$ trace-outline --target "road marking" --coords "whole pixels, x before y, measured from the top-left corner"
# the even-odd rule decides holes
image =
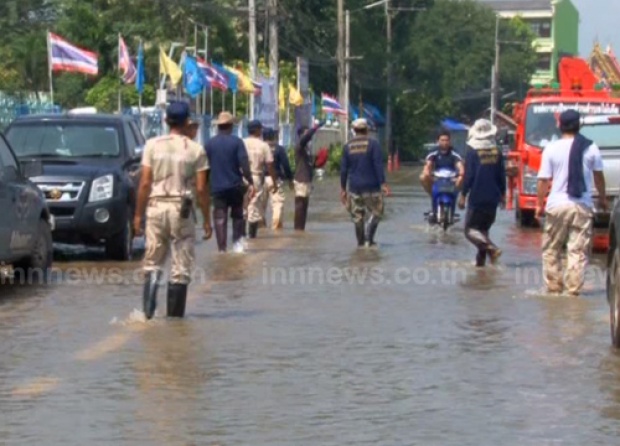
[[[44,393],[48,393],[57,388],[60,383],[60,379],[56,377],[39,377],[33,379],[26,383],[14,389],[12,393],[12,397],[30,397],[39,396]]]

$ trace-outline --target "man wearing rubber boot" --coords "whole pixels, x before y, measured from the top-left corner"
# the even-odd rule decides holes
[[[248,235],[250,239],[256,238],[259,225],[264,220],[263,207],[262,203],[268,193],[264,190],[265,186],[265,179],[264,170],[268,171],[272,181],[272,192],[277,191],[277,179],[273,164],[273,155],[269,146],[262,138],[262,126],[261,122],[257,120],[253,120],[248,125],[249,138],[244,139],[245,146],[248,154],[255,192],[248,205]]]
[[[188,287],[194,262],[195,218],[191,193],[191,185],[195,185],[197,201],[201,209],[204,220],[205,238],[209,239],[212,234],[210,219],[210,205],[208,175],[209,163],[202,147],[187,137],[188,130],[189,108],[188,103],[176,102],[170,104],[166,111],[166,121],[170,129],[170,135],[150,139],[146,144],[142,157],[142,170],[136,212],[134,219],[134,230],[137,235],[142,234],[142,217],[146,212],[146,248],[143,267],[146,277],[143,293],[143,302],[145,317],[150,320],[153,316],[157,305],[157,291],[161,279],[163,267],[170,250],[172,255],[172,269],[167,291],[167,316],[172,317],[184,317]]]
[[[374,246],[376,232],[384,211],[384,200],[383,194],[389,195],[389,190],[385,178],[381,148],[377,140],[368,137],[368,125],[366,119],[357,119],[351,124],[356,136],[344,146],[341,164],[341,200],[349,212],[354,223],[358,246]],[[365,213],[371,214],[365,227]]]
[[[314,174],[314,160],[311,152],[310,143],[315,133],[326,123],[323,121],[311,129],[302,126],[298,131],[299,141],[295,148],[295,174],[294,178],[295,198],[295,213],[294,228],[298,231],[304,231],[307,219],[307,215],[310,195],[312,190],[312,182]]]
[[[499,258],[502,251],[489,239],[489,232],[495,221],[498,206],[505,207],[506,181],[506,175],[503,155],[496,141],[497,128],[490,121],[482,119],[475,122],[469,133],[467,144],[469,148],[466,158],[465,167],[465,176],[458,207],[464,210],[467,198],[468,204],[465,226],[465,234],[467,239],[477,247],[476,267],[485,267],[487,256],[495,264]]]
[[[277,132],[272,129],[265,129],[262,136],[269,146],[272,152],[274,161],[274,167],[278,180],[278,188],[276,192],[267,193],[262,202],[263,208],[263,216],[266,215],[266,209],[270,199],[272,206],[272,230],[283,229],[283,215],[282,213],[285,201],[285,195],[283,189],[284,181],[288,182],[290,190],[294,190],[293,177],[288,158],[285,148],[277,143]],[[265,192],[272,190],[271,177],[266,177]]]
[[[248,155],[243,140],[233,134],[234,117],[229,113],[225,111],[218,116],[216,123],[219,133],[207,142],[205,148],[211,169],[211,188],[214,208],[213,215],[218,251],[222,253],[227,251],[227,236],[228,216],[229,212],[232,220],[233,232],[232,237],[235,251],[243,253],[244,217],[244,195],[249,188],[248,194],[253,195],[253,181],[249,164]],[[246,189],[244,178],[248,185]]]

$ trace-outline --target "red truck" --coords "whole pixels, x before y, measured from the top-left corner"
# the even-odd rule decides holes
[[[562,112],[569,109],[577,109],[584,117],[601,116],[620,116],[620,98],[614,97],[613,90],[600,82],[586,61],[575,57],[566,56],[561,58],[558,67],[558,82],[544,86],[537,86],[531,89],[522,103],[516,105],[513,112],[513,118],[517,124],[514,147],[507,155],[508,188],[507,209],[514,209],[518,225],[529,227],[538,226],[539,222],[535,218],[535,210],[537,198],[537,174],[540,167],[542,153],[546,144],[559,138],[558,119]],[[606,231],[596,230],[595,235],[595,249],[607,249],[608,242]],[[595,228],[606,230],[609,218],[597,210],[595,218]],[[613,193],[610,197],[610,205],[617,194]],[[596,133],[590,137],[597,143]]]

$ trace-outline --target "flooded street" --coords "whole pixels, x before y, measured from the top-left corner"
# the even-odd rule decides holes
[[[473,265],[475,249],[464,239],[461,222],[447,234],[429,230],[422,217],[430,202],[418,185],[415,169],[404,169],[392,178],[393,196],[386,202],[386,217],[378,232],[379,249],[356,249],[353,226],[338,200],[339,187],[334,177],[318,182],[310,206],[307,234],[292,233],[292,196],[287,194],[285,230],[278,234],[262,229],[246,254],[217,255],[215,241],[198,242],[196,279],[190,288],[186,320],[165,320],[165,289],[160,289],[158,316],[147,324],[140,319],[141,293],[139,262],[113,263],[66,253],[56,263],[53,283],[46,286],[0,286],[0,445],[74,445],[297,445],[613,445],[620,435],[620,356],[611,350],[604,284],[604,257],[597,256],[588,272],[586,294],[580,298],[552,297],[541,294],[540,230],[519,230],[512,211],[500,212],[491,237],[505,251],[499,266],[478,270]]]

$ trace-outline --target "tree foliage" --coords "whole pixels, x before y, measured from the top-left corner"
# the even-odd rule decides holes
[[[248,17],[246,0],[1,0],[0,5],[0,26],[4,35],[0,45],[0,90],[17,93],[48,90],[48,75],[46,37],[47,30],[57,33],[79,46],[98,52],[100,73],[97,77],[68,73],[54,73],[55,101],[64,106],[91,104],[105,110],[116,110],[119,85],[117,38],[121,33],[134,57],[140,40],[144,43],[147,87],[144,104],[152,103],[159,79],[158,55],[160,45],[167,51],[173,41],[188,47],[194,47],[194,21],[209,26],[208,41],[209,57],[215,61],[248,65]],[[387,93],[392,96],[395,106],[395,135],[402,148],[420,146],[442,116],[473,118],[487,107],[494,52],[495,18],[493,11],[478,2],[470,0],[391,0],[392,10],[392,53],[388,56],[385,11],[383,6],[365,10],[368,0],[346,0],[345,5],[351,12],[351,56],[363,56],[351,62],[351,103],[370,102],[384,109]],[[278,20],[280,42],[280,78],[287,84],[295,84],[295,57],[302,56],[309,60],[312,91],[336,94],[337,90],[337,19],[336,2],[332,0],[280,0],[275,18],[266,8],[266,0],[257,2],[258,54],[262,70],[268,72],[265,61],[269,53],[267,24],[269,20]],[[500,63],[502,94],[515,92],[518,99],[533,70],[535,58],[528,27],[520,21],[501,23],[500,39],[510,43],[502,44]],[[138,101],[132,86],[122,86],[123,103],[134,105]],[[237,111],[242,114],[247,108],[247,96],[239,94]],[[392,82],[387,85],[386,70],[389,56],[394,68]],[[204,35],[198,32],[198,48],[204,47]],[[217,94],[214,100],[217,112],[222,102]],[[180,49],[173,57],[179,59]],[[227,109],[231,100],[228,94]]]

